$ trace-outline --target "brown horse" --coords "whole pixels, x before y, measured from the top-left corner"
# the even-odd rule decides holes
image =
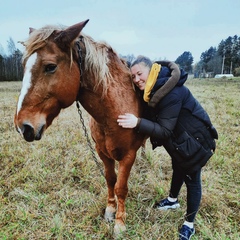
[[[28,40],[23,43],[26,49],[23,57],[24,75],[22,88],[19,97],[14,121],[17,129],[26,141],[40,140],[44,132],[51,124],[54,119],[59,113],[61,109],[69,107],[75,100],[79,100],[88,113],[92,116],[90,123],[91,133],[96,145],[96,149],[100,157],[104,164],[105,174],[108,190],[107,206],[105,212],[105,219],[111,221],[115,218],[114,234],[118,234],[126,230],[125,223],[126,212],[125,207],[125,202],[128,191],[128,180],[130,172],[136,156],[136,152],[143,143],[144,137],[138,134],[132,129],[124,129],[118,126],[117,121],[118,115],[130,112],[138,116],[141,112],[139,101],[133,89],[130,72],[123,60],[121,60],[113,49],[106,43],[94,41],[91,37],[81,33],[88,20],[66,28],[62,28],[54,26],[47,26],[37,30],[30,28],[30,34]],[[119,161],[118,173],[118,177],[115,172],[115,161]]]

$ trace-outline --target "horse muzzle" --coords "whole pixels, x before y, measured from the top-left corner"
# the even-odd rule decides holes
[[[35,140],[40,140],[42,137],[43,133],[45,129],[45,124],[43,124],[39,125],[35,130],[34,128],[31,124],[27,123],[24,123],[20,126],[16,126],[17,131],[22,135],[25,140],[29,142],[33,142]]]

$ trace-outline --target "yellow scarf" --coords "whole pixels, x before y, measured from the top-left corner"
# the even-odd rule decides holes
[[[151,91],[157,80],[158,75],[161,69],[161,65],[156,63],[153,64],[148,77],[146,83],[145,87],[144,92],[143,98],[145,102],[149,102],[150,100],[150,95]]]

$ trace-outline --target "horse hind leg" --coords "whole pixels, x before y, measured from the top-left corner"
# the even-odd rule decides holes
[[[108,191],[107,206],[105,210],[104,217],[104,218],[107,222],[111,222],[114,221],[117,207],[117,205],[115,197],[114,189],[117,179],[116,173],[115,170],[115,160],[111,159],[107,157],[101,152],[100,151],[99,155],[104,164],[105,174],[105,178],[107,183]]]

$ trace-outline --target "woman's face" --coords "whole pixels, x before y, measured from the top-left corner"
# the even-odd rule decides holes
[[[140,63],[131,67],[132,78],[133,82],[140,90],[144,90],[149,73],[150,69],[142,63]]]

